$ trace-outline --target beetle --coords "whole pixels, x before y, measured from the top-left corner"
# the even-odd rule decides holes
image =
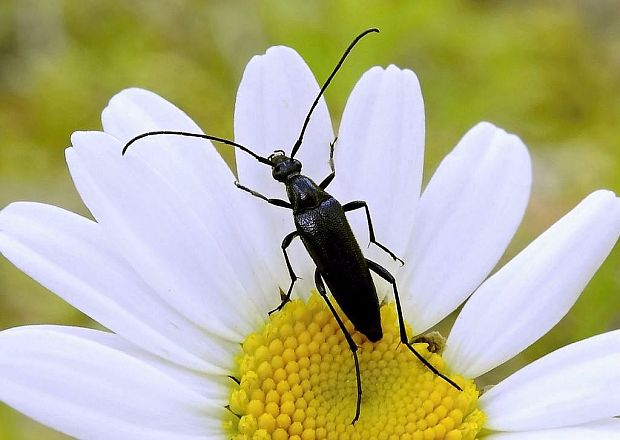
[[[296,230],[284,236],[281,247],[291,282],[286,293],[281,293],[281,303],[270,314],[282,309],[290,299],[297,277],[291,264],[287,249],[295,238],[299,237],[316,266],[314,274],[315,285],[343,332],[354,359],[356,373],[357,393],[356,409],[352,424],[358,420],[361,412],[362,385],[357,346],[327,294],[326,284],[342,311],[358,331],[363,334],[372,342],[377,342],[383,338],[378,297],[371,271],[391,284],[395,299],[399,324],[400,340],[428,369],[462,392],[461,387],[430,364],[410,343],[407,335],[396,281],[389,271],[374,261],[365,258],[346,217],[347,212],[364,208],[366,216],[370,241],[402,264],[405,264],[393,252],[376,240],[369,208],[366,202],[361,200],[352,201],[342,205],[325,190],[335,177],[334,149],[337,139],[330,144],[329,166],[331,172],[318,184],[301,173],[302,163],[294,157],[302,144],[304,135],[312,114],[324,92],[354,46],[365,36],[379,30],[372,28],[361,33],[350,43],[337,64],[321,88],[304,121],[300,134],[288,156],[283,150],[277,150],[266,158],[259,155],[242,145],[224,138],[204,134],[175,131],[156,131],[144,133],[133,138],[123,147],[123,155],[133,143],[147,136],[170,135],[203,138],[227,144],[245,152],[272,169],[272,177],[285,186],[288,200],[270,198],[237,182],[234,184],[240,189],[272,205],[292,210]]]

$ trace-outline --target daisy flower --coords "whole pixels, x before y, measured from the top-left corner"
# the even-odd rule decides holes
[[[418,80],[411,70],[371,68],[354,87],[341,120],[335,156],[336,178],[329,190],[339,201],[366,200],[372,212],[377,238],[407,262],[402,268],[371,246],[365,254],[389,268],[397,279],[410,336],[424,334],[469,297],[446,340],[433,334],[415,338],[416,347],[431,363],[463,388],[460,392],[430,372],[400,343],[390,285],[377,279],[384,337],[373,344],[346,322],[359,348],[363,393],[360,421],[351,425],[357,396],[354,363],[342,333],[312,284],[314,266],[299,243],[291,247],[291,262],[300,279],[290,302],[280,312],[269,315],[290,283],[279,242],[294,227],[289,211],[272,207],[234,187],[235,176],[207,140],[162,136],[146,138],[121,157],[122,145],[136,135],[152,130],[180,130],[199,133],[201,129],[176,107],[151,92],[130,88],[113,97],[102,116],[104,131],[76,132],[65,155],[75,184],[94,221],[49,205],[15,202],[0,213],[0,251],[20,269],[110,330],[43,325],[12,328],[0,332],[0,400],[52,428],[81,439],[183,440],[214,439],[486,439],[501,440],[558,439],[608,439],[620,437],[620,396],[620,330],[607,333],[564,347],[523,368],[482,394],[474,379],[513,357],[546,333],[565,315],[616,242],[620,233],[620,200],[605,189],[591,194],[503,267],[489,277],[520,223],[528,200],[531,181],[530,157],[521,139],[487,122],[474,126],[443,161],[421,192],[425,114]],[[264,156],[277,148],[290,149],[319,87],[306,64],[293,49],[275,46],[249,62],[239,88],[235,110],[235,140]],[[312,118],[298,156],[307,175],[319,181],[328,174],[329,143],[335,138],[325,101],[321,100]],[[283,187],[271,179],[271,170],[243,154],[236,154],[240,182],[272,197],[284,197]],[[361,244],[368,243],[364,214],[349,216]]]

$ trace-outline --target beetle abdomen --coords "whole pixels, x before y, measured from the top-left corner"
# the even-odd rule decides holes
[[[294,214],[295,223],[305,247],[318,268],[332,294],[345,314],[351,321],[357,330],[364,334],[374,343],[382,337],[379,308],[375,286],[364,256],[346,218],[344,210],[338,201],[329,195],[317,206]]]

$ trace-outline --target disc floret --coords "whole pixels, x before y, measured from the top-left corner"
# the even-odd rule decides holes
[[[381,318],[385,336],[378,342],[372,343],[347,320],[345,324],[358,346],[363,386],[362,413],[355,425],[351,424],[356,404],[356,381],[354,363],[348,345],[337,323],[321,298],[314,293],[307,302],[296,300],[286,305],[280,313],[274,314],[264,328],[247,338],[237,359],[239,386],[233,386],[229,406],[232,416],[226,423],[227,430],[233,439],[367,439],[474,439],[481,429],[484,417],[477,405],[479,393],[474,383],[456,375],[450,375],[465,391],[460,392],[423,366],[400,341],[395,308],[392,303],[381,306]],[[429,352],[427,343],[416,343],[415,348],[440,371],[445,372],[446,366],[439,353]]]

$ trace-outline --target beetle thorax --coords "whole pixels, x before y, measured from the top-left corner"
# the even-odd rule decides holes
[[[329,195],[322,190],[316,183],[309,178],[298,173],[297,175],[290,177],[285,183],[288,198],[292,205],[294,210],[317,207]]]

